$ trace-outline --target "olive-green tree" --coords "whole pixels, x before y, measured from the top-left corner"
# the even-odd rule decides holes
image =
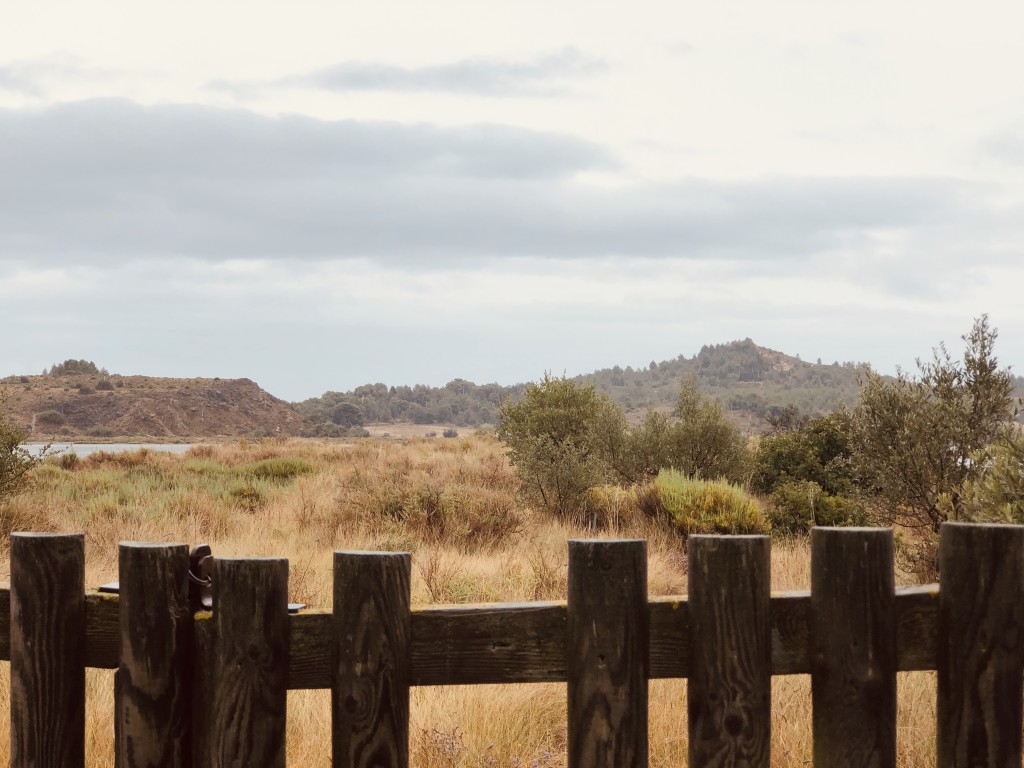
[[[977,473],[966,481],[963,490],[964,517],[972,521],[1023,524],[1024,520],[1024,437],[1018,435],[1004,439],[976,454],[975,460],[978,464]]]
[[[909,376],[900,370],[894,380],[867,371],[861,385],[860,400],[854,411],[852,439],[854,464],[866,483],[874,491],[877,511],[884,522],[919,528],[935,534],[946,519],[960,519],[965,513],[964,485],[978,477],[982,464],[976,458],[979,452],[1007,437],[1013,425],[1013,379],[1008,370],[1000,368],[993,350],[998,331],[990,326],[986,315],[976,319],[970,333],[962,338],[966,344],[962,361],[954,360],[943,344],[934,350],[932,361],[918,363],[918,376]]]
[[[606,395],[598,393],[593,386],[582,385],[566,378],[555,378],[547,374],[537,383],[528,385],[522,398],[515,402],[508,400],[501,406],[498,436],[508,447],[508,456],[520,475],[523,491],[529,499],[562,516],[572,516],[581,512],[588,489],[616,480],[625,445],[625,420],[622,410]]]
[[[38,460],[21,445],[28,435],[10,420],[6,414],[4,397],[0,392],[0,507],[23,486],[29,471]]]
[[[637,480],[644,476],[655,476],[660,469],[672,468],[686,476],[710,480],[725,479],[735,482],[743,479],[749,460],[746,440],[738,426],[728,418],[717,401],[701,393],[693,379],[688,377],[682,383],[676,407],[671,416],[655,411],[649,412],[641,423],[628,432],[628,447],[622,464],[626,479]]]

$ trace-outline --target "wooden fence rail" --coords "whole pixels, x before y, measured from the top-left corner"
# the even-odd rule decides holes
[[[565,682],[568,687],[568,758],[571,768],[647,766],[647,679],[686,677],[690,766],[769,766],[771,676],[810,673],[812,677],[814,765],[820,767],[896,765],[896,671],[937,670],[939,767],[1020,766],[1024,680],[1024,526],[946,524],[940,535],[940,585],[894,589],[891,530],[818,528],[812,532],[812,583],[810,592],[770,593],[770,540],[755,536],[691,536],[688,596],[647,597],[646,554],[644,541],[570,541],[568,601],[411,608],[408,554],[335,552],[333,613],[287,613],[288,562],[281,559],[217,559],[214,564],[214,611],[192,614],[188,607],[188,552],[184,545],[123,543],[120,550],[120,595],[101,594],[84,590],[84,538],[80,535],[16,533],[11,538],[11,586],[0,590],[0,658],[11,661],[11,766],[73,768],[84,765],[85,667],[115,668],[115,758],[119,767],[284,766],[286,692],[298,688],[331,688],[334,766],[408,766],[410,686],[488,683]]]

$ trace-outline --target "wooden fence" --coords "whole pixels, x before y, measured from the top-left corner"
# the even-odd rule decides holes
[[[74,768],[84,764],[85,667],[116,668],[116,759],[123,768],[166,766],[284,766],[286,690],[330,687],[334,766],[407,766],[409,686],[566,681],[568,688],[568,761],[571,768],[644,766],[647,762],[647,680],[687,677],[690,766],[769,766],[771,675],[812,675],[814,766],[894,766],[897,671],[937,669],[939,766],[1021,766],[1024,554],[1024,527],[947,524],[940,534],[941,585],[894,589],[892,532],[880,529],[816,529],[812,535],[812,591],[770,594],[770,539],[753,536],[691,536],[688,597],[647,597],[644,541],[570,541],[568,601],[411,608],[409,554],[335,552],[333,613],[287,611],[288,562],[283,559],[216,559],[214,566],[214,609],[193,615],[188,608],[188,551],[184,545],[125,543],[120,548],[120,595],[85,592],[83,536],[15,533],[11,541],[11,586],[0,592],[0,657],[11,661],[11,765],[39,768]]]

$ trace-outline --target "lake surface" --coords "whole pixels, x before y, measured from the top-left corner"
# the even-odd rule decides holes
[[[83,458],[100,451],[111,453],[129,452],[143,449],[180,454],[184,453],[193,445],[189,444],[119,444],[59,443],[55,442],[47,455],[58,455],[66,453],[73,453]],[[41,443],[25,443],[24,447],[33,455],[38,455],[45,444]]]

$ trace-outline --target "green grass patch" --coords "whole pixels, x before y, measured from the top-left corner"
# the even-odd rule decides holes
[[[660,504],[676,528],[685,535],[705,533],[728,534],[763,534],[769,532],[770,526],[760,507],[741,487],[722,481],[707,481],[689,477],[677,471],[662,469],[653,484]]]

